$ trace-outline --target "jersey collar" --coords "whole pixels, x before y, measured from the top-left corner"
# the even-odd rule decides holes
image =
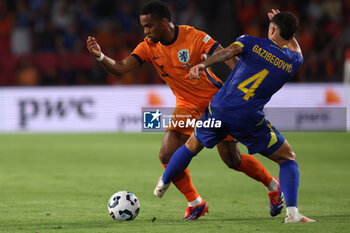
[[[174,37],[171,41],[167,42],[165,41],[160,41],[161,44],[167,46],[172,44],[177,40],[179,31],[178,25],[174,25],[175,29],[175,33]]]
[[[279,47],[275,41],[270,39],[271,41]],[[288,48],[286,45],[281,48]]]
[[[273,40],[270,39],[273,43],[277,45],[277,43]]]

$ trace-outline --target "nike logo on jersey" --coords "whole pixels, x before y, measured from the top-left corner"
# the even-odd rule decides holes
[[[158,56],[160,57],[153,57],[154,60],[161,58],[163,56]]]

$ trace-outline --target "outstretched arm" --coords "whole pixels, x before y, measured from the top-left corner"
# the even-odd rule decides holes
[[[100,62],[102,66],[103,66],[105,70],[115,75],[119,76],[124,74],[139,67],[139,63],[135,57],[131,56],[129,56],[118,62],[117,62],[111,58],[103,54],[99,45],[97,42],[95,37],[88,36],[87,41],[87,48],[89,52],[97,58],[103,59]]]
[[[225,63],[232,71],[239,60],[239,58],[235,56],[233,57],[232,58],[225,61]],[[214,53],[215,53],[224,49],[220,44],[215,50]]]
[[[211,56],[205,61],[191,68],[189,75],[190,79],[199,79],[199,76],[205,68],[213,64],[223,62],[233,58],[237,55],[238,55],[242,53],[242,47],[239,47],[241,46],[235,44],[231,44],[230,46],[215,53]]]
[[[290,41],[287,46],[291,51],[299,53],[302,57],[303,56],[302,53],[301,49],[298,42],[297,41],[295,37],[293,37]]]

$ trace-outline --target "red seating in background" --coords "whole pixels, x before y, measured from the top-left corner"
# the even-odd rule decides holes
[[[87,70],[93,66],[95,61],[91,55],[87,54],[82,54],[68,53],[60,55],[52,53],[43,53],[31,54],[20,56],[11,56],[9,52],[6,48],[6,53],[2,50],[0,58],[0,86],[10,86],[17,85],[16,73],[20,67],[23,62],[29,63],[37,69],[41,73],[45,73],[53,69],[60,69],[62,65],[63,61],[67,61],[71,64],[74,69]],[[8,54],[4,56],[3,54]]]

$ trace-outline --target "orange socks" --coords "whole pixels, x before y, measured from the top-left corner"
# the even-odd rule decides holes
[[[245,154],[241,154],[241,164],[238,170],[239,171],[244,173],[248,176],[264,184],[266,187],[269,186],[273,178],[272,177],[264,166],[253,156]],[[197,199],[199,195],[192,183],[190,173],[187,168],[181,172],[177,175],[175,177],[172,181],[177,188],[186,198],[189,203]],[[162,164],[165,169],[168,164]]]
[[[181,172],[177,175],[175,177],[172,181],[173,183],[177,188],[186,198],[188,202],[191,202],[195,200],[199,197],[199,195],[196,190],[192,183],[190,173],[188,169],[186,168],[185,170]],[[168,164],[162,164],[165,169],[167,165]]]
[[[253,156],[245,154],[241,154],[241,164],[237,171],[239,171],[244,173],[248,176],[256,180],[257,181],[262,182],[266,187],[269,186],[272,180],[272,177],[264,166]]]

